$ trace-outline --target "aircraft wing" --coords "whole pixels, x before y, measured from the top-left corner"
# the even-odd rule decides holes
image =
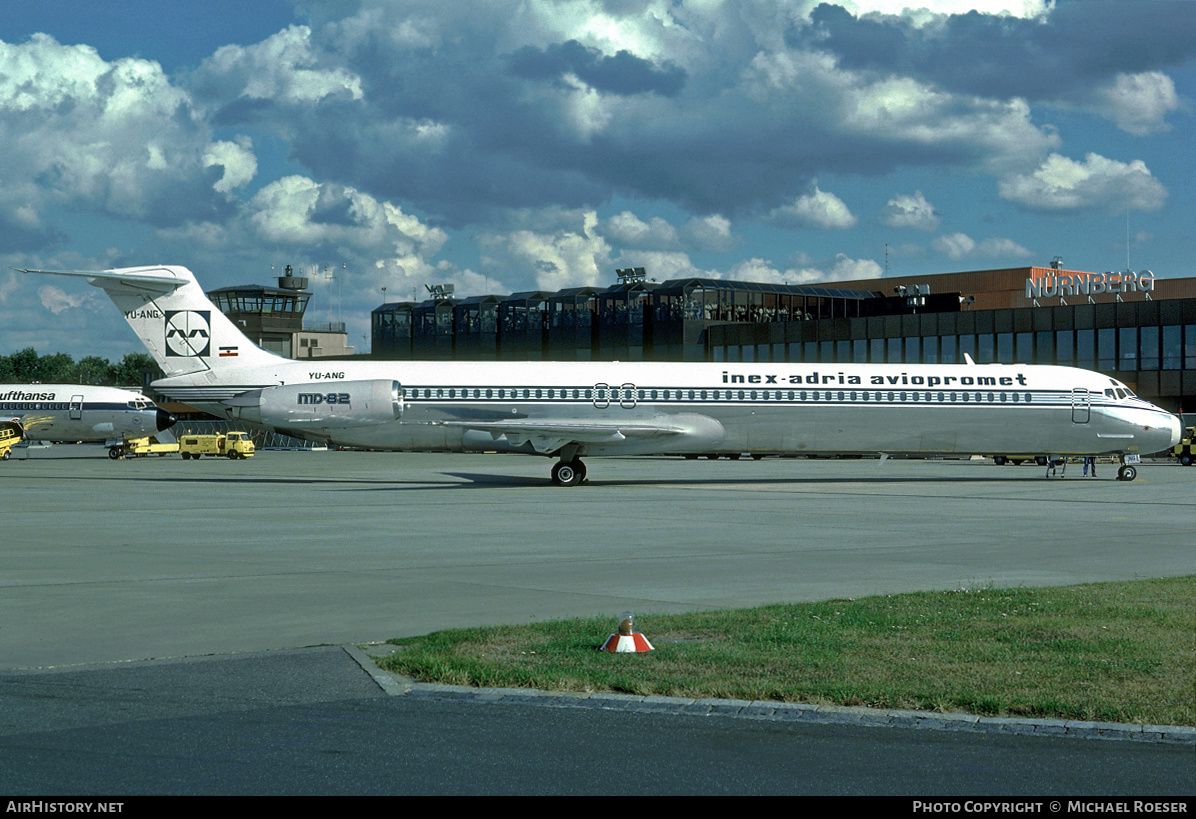
[[[671,416],[666,418],[616,421],[586,420],[521,419],[505,421],[443,421],[441,425],[488,433],[495,441],[505,437],[510,445],[517,447],[529,442],[538,453],[550,454],[569,444],[615,444],[632,439],[644,439],[703,433],[709,434],[710,430],[702,429],[715,421],[702,417],[703,423],[679,416]],[[721,426],[718,431],[721,438]]]

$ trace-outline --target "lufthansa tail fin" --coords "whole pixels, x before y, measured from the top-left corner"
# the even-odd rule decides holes
[[[97,271],[57,271],[23,270],[19,272],[83,277],[91,284],[104,290],[123,315],[167,377],[210,371],[216,376],[222,371],[269,364],[283,359],[256,346],[210,301],[188,269],[180,266],[150,266]]]

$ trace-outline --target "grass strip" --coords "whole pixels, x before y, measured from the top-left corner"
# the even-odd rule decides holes
[[[882,596],[687,614],[637,614],[637,624],[657,650],[644,654],[612,654],[596,650],[615,629],[616,615],[524,625],[458,629],[390,641],[401,648],[381,664],[423,682],[491,687],[511,687],[869,706],[879,708],[1153,724],[1196,725],[1196,575],[1178,578],[1046,588],[989,588]]]

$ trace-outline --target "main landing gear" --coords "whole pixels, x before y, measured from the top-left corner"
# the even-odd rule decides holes
[[[575,457],[570,460],[561,460],[552,467],[551,475],[553,483],[559,486],[577,486],[584,481],[586,474],[586,466],[579,458]]]

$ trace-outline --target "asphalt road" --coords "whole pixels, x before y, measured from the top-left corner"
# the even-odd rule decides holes
[[[58,794],[81,796],[191,795],[548,794],[585,795],[709,794],[714,795],[888,795],[894,808],[910,811],[913,799],[996,797],[1019,805],[1032,798],[1048,814],[1049,797],[1109,797],[1175,800],[1192,795],[1196,745],[1027,735],[1013,731],[989,732],[868,727],[849,720],[796,721],[639,709],[617,703],[485,702],[433,691],[390,697],[340,648],[330,647],[180,661],[126,664],[68,671],[0,673],[0,793],[9,798]],[[133,803],[121,813],[161,809],[160,803]]]

